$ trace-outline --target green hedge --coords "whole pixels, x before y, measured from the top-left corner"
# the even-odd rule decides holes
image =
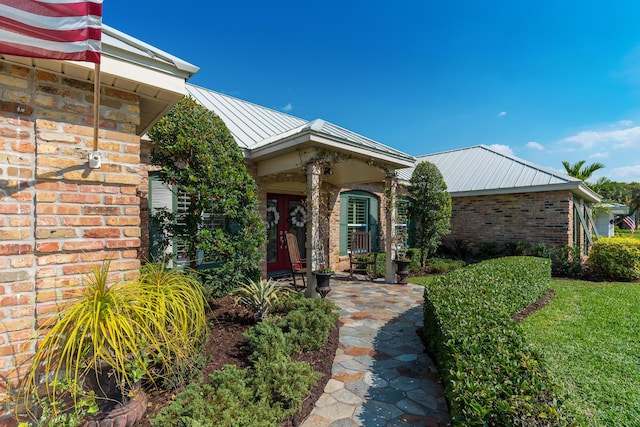
[[[240,369],[232,365],[228,365],[210,375],[208,379],[191,384],[179,394],[171,405],[163,409],[151,423],[152,427],[171,426],[198,426],[277,427],[291,415],[300,410],[303,399],[322,376],[306,362],[293,362],[290,357],[292,353],[325,345],[329,333],[336,323],[338,316],[332,303],[323,299],[306,299],[294,293],[291,298],[280,302],[275,309],[289,313],[282,318],[272,317],[257,324],[245,334],[251,353],[252,368]]]
[[[619,237],[603,238],[597,240],[594,244],[591,250],[587,261],[588,275],[593,278],[598,279],[616,281],[632,281],[640,279],[640,240],[631,238]]]
[[[444,381],[454,425],[503,426],[558,426],[571,424],[560,411],[555,389],[539,361],[539,356],[525,341],[520,328],[511,317],[514,313],[534,302],[547,292],[551,277],[549,260],[531,257],[510,257],[486,261],[453,272],[425,284],[425,334],[430,350],[434,354]]]

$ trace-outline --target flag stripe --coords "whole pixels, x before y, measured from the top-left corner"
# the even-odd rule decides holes
[[[0,0],[0,15],[6,19],[19,22],[29,26],[41,28],[49,30],[61,30],[65,31],[85,27],[101,28],[101,14],[86,14],[77,16],[72,15],[48,16],[38,14],[10,7],[1,3],[6,0]]]
[[[66,1],[56,0],[47,2],[43,0],[0,0],[0,4],[5,5],[9,8],[41,16],[62,17],[74,16],[79,17],[90,15],[95,15],[100,16],[102,13],[102,6],[100,1],[89,0],[83,1],[74,0],[72,1]]]
[[[66,41],[70,42],[88,40],[101,40],[101,30],[92,26],[86,26],[83,28],[79,28],[78,23],[67,20],[58,19],[59,24],[54,30],[50,30],[45,27],[40,27],[28,25],[25,21],[18,21],[10,19],[4,16],[0,16],[0,28],[4,29],[8,32],[6,36],[11,38],[11,33],[16,33],[16,37],[20,35],[52,41]],[[15,41],[10,39],[4,41]]]
[[[99,51],[88,51],[84,48],[80,51],[58,51],[31,46],[27,46],[21,47],[14,44],[9,44],[4,42],[0,42],[0,52],[11,50],[11,55],[31,57],[34,58],[40,58],[66,60],[73,60],[91,62],[96,63],[100,62],[100,55]]]
[[[100,62],[101,38],[102,0],[0,0],[0,53],[22,56],[56,59],[82,60],[93,62]]]

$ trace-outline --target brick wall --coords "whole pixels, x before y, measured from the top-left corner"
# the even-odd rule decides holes
[[[573,197],[570,191],[556,191],[552,192],[542,192],[453,198],[452,207],[451,234],[444,240],[450,244],[453,239],[466,240],[470,247],[477,249],[480,242],[527,242],[538,243],[543,242],[551,246],[562,246],[572,244],[573,226]]]
[[[102,89],[101,101],[99,149],[104,155],[101,169],[88,169],[87,158],[93,147],[93,87],[91,83],[0,61],[0,211],[0,388],[7,383],[13,387],[27,365],[33,350],[33,339],[37,326],[66,299],[81,288],[84,273],[104,259],[112,259],[112,280],[127,280],[138,276],[138,248],[140,244],[140,200],[137,187],[141,181],[139,137],[134,134],[140,113],[138,97],[115,89]],[[4,417],[0,412],[0,425],[11,423]]]

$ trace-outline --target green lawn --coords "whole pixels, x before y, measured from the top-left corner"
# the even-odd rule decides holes
[[[640,283],[597,283],[578,281],[554,280],[551,287],[558,292],[551,304],[526,319],[522,325],[528,340],[540,349],[552,379],[563,388],[567,396],[567,408],[576,414],[579,426],[640,426]]]

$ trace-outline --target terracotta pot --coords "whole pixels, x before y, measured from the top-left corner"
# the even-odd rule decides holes
[[[147,410],[148,397],[142,390],[138,389],[133,391],[133,395],[125,397],[125,402],[119,403],[110,410],[88,418],[84,422],[83,427],[131,427],[144,416]]]
[[[117,382],[116,377],[112,372],[114,370],[103,362],[99,367],[97,371],[91,371],[85,380],[86,386],[95,391],[99,410],[98,414],[86,418],[83,427],[130,427],[143,417],[147,409],[148,398],[146,394],[142,391],[139,383],[135,384],[131,390],[122,391]]]

